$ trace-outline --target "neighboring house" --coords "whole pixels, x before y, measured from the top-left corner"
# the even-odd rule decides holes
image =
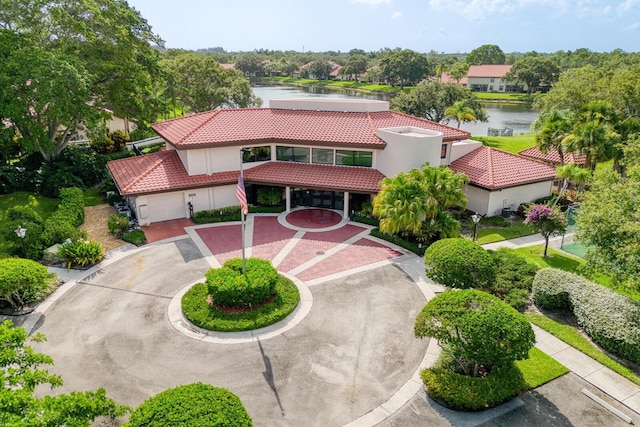
[[[447,73],[443,73],[440,81],[450,83],[457,83],[474,91],[485,92],[526,92],[527,86],[513,82],[506,82],[503,77],[511,70],[511,65],[471,65],[466,76],[462,78],[458,83]]]
[[[384,101],[319,98],[271,100],[270,108],[220,109],[157,123],[151,126],[166,142],[166,150],[152,154],[113,161],[107,165],[121,195],[125,197],[141,224],[188,217],[190,204],[196,211],[221,208],[238,204],[235,195],[241,160],[249,203],[255,203],[260,187],[281,187],[287,211],[296,206],[310,206],[341,210],[345,216],[378,193],[382,178],[425,165],[445,165],[483,148],[475,141],[462,141],[469,137],[469,132],[389,110],[389,103]],[[502,164],[504,175],[515,174],[519,176],[536,168]],[[529,196],[526,189],[515,191],[524,202],[550,194],[550,188],[541,196],[537,190]],[[541,177],[537,174],[509,182],[514,185],[536,181]],[[553,171],[551,167],[514,155],[524,165],[540,165]],[[488,212],[473,204],[471,208],[482,213]],[[475,175],[471,174],[470,186],[475,185]]]
[[[550,195],[556,175],[554,167],[513,154],[485,146],[478,146],[474,149],[468,145],[481,143],[474,141],[465,141],[466,144],[454,144],[452,155],[452,161],[449,167],[457,172],[466,174],[470,180],[465,189],[467,197],[467,209],[483,214],[494,215],[502,213],[503,209],[513,211],[522,203],[529,202]]]
[[[343,66],[333,61],[324,61],[328,63],[331,69],[327,77],[330,80],[338,78],[339,73]],[[293,74],[293,78],[300,78],[305,74],[304,71],[311,68],[315,61],[311,61],[301,66],[299,72]],[[307,78],[312,79],[319,79],[324,77],[322,76],[316,76],[313,71],[309,71]]]

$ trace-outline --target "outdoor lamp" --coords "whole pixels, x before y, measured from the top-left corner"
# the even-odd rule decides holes
[[[26,234],[27,229],[20,226],[14,231],[19,238],[24,239]]]
[[[476,212],[475,214],[471,215],[471,218],[474,224],[474,229],[473,240],[475,243],[477,236],[477,227],[479,222],[482,217],[482,215],[480,215]]]

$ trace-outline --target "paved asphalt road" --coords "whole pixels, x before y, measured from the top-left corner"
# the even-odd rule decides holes
[[[258,342],[239,344],[216,344],[198,341],[176,331],[167,321],[167,307],[172,296],[185,286],[203,277],[209,265],[189,238],[151,245],[104,267],[101,271],[75,285],[45,312],[35,328],[49,337],[47,342],[35,345],[37,349],[52,356],[56,365],[50,370],[63,376],[65,384],[59,391],[107,389],[108,395],[120,403],[136,406],[149,397],[165,389],[182,384],[200,381],[227,388],[240,397],[257,426],[341,426],[367,413],[391,397],[416,371],[426,351],[428,340],[418,340],[413,335],[414,318],[427,301],[416,285],[399,267],[389,265],[316,285],[311,287],[314,301],[309,315],[297,326],[281,335]],[[468,426],[477,425],[518,426],[621,426],[626,424],[582,394],[581,388],[597,391],[572,373],[511,401],[510,405],[479,413],[471,414],[448,411],[428,400],[422,390],[400,410],[382,422],[381,426]],[[633,414],[636,423],[640,421],[638,414]],[[622,407],[605,396],[610,403]]]

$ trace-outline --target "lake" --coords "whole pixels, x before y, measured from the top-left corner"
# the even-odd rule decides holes
[[[501,129],[507,127],[512,128],[514,135],[524,133],[530,133],[531,123],[538,117],[538,113],[525,104],[484,103],[489,122],[463,123],[460,128],[478,136],[486,136],[489,127]],[[256,86],[252,87],[254,94],[262,99],[264,108],[269,106],[269,100],[274,99],[302,98],[315,97],[350,99],[361,99],[390,100],[391,95],[383,93],[366,93],[350,90],[333,90],[322,87],[313,86],[309,87],[267,86]],[[451,121],[449,125],[456,126],[456,122]]]

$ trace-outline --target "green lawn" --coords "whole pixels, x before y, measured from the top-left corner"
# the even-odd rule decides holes
[[[543,258],[544,247],[541,245],[537,245],[513,249],[517,254],[524,258],[529,262],[540,268],[545,268],[550,267],[559,269],[570,272],[577,273],[580,266],[585,263],[585,261],[577,257],[561,252],[552,249],[548,249],[548,256]]]
[[[542,385],[569,372],[569,369],[554,359],[535,347],[529,351],[529,359],[516,361],[516,364],[522,373],[528,388],[533,389]]]
[[[14,206],[27,205],[31,207],[41,216],[43,220],[49,217],[57,208],[59,200],[54,198],[47,198],[33,193],[23,192],[17,192],[5,195],[0,195],[0,230],[4,230],[8,225],[8,221],[6,213],[8,209]],[[0,257],[6,256],[10,243],[6,241],[4,236],[0,233]]]
[[[534,134],[521,134],[523,135],[493,137],[477,136],[473,136],[469,139],[480,141],[485,145],[489,147],[495,148],[515,154],[517,154],[521,151],[535,146],[535,138]]]
[[[484,92],[474,92],[473,94],[477,99],[484,100],[498,100],[505,101],[528,102],[531,100],[531,97],[525,94],[519,93],[506,93]]]
[[[105,193],[96,188],[87,189],[84,193],[84,198],[85,206],[95,206],[101,204],[106,203]]]
[[[532,227],[521,222],[517,222],[508,227],[479,227],[477,233],[477,244],[486,244],[501,241],[533,234],[535,233]]]
[[[636,384],[640,385],[640,376],[636,375],[632,370],[622,365],[609,357],[595,346],[588,340],[575,328],[571,326],[557,322],[545,316],[532,313],[526,313],[525,315],[529,321],[543,329],[590,357],[608,367]]]

